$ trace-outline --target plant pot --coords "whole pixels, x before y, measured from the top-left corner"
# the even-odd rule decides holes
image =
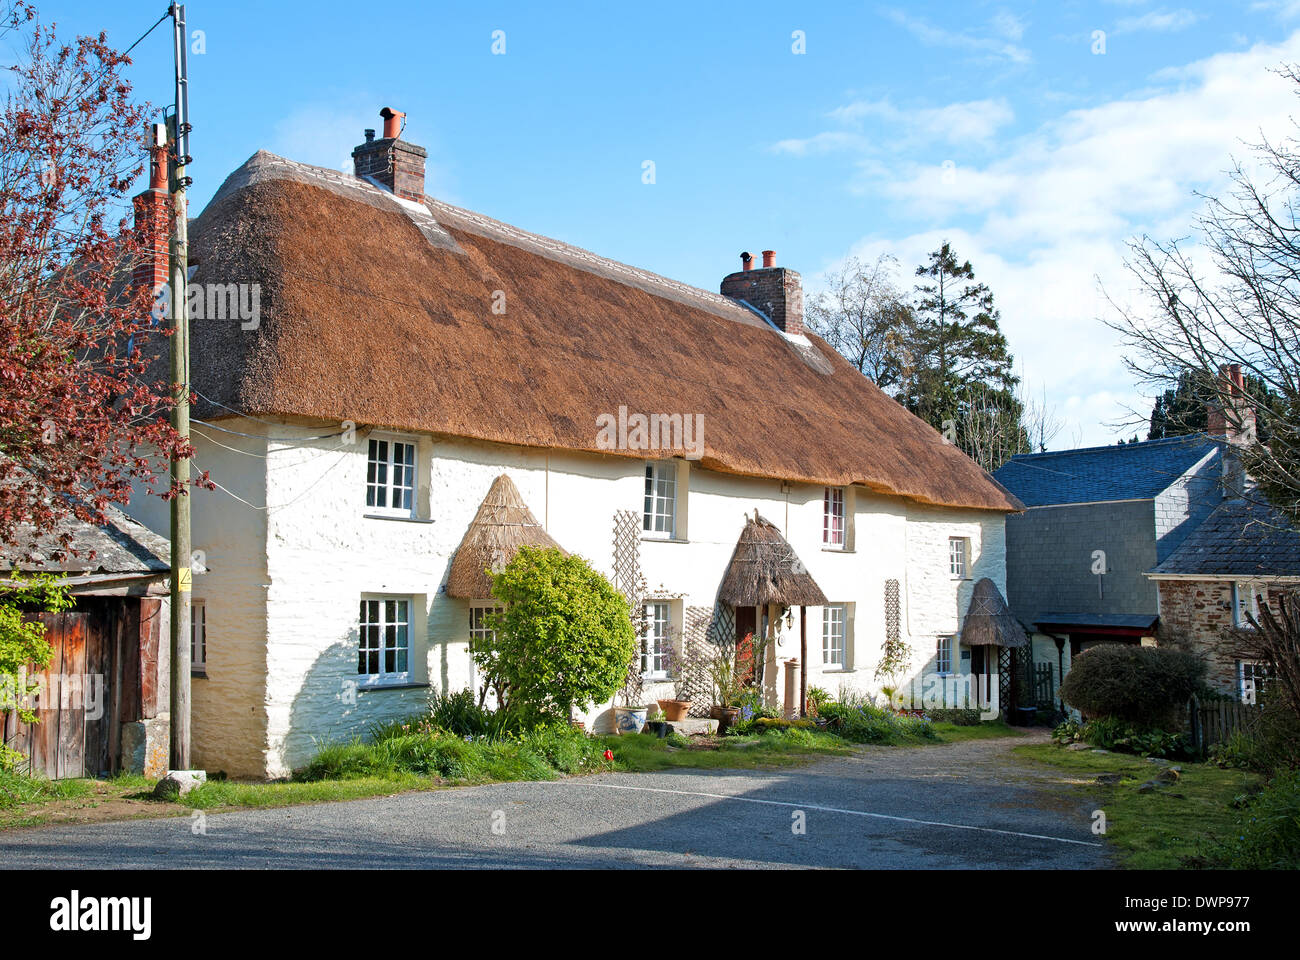
[[[736,723],[740,711],[738,707],[732,707],[724,708],[716,705],[711,708],[710,717],[718,721],[717,736],[723,736],[729,728]]]
[[[620,734],[636,734],[642,731],[647,721],[648,708],[643,705],[640,706],[615,706],[615,733]]]
[[[679,722],[686,717],[692,702],[689,700],[665,699],[657,701],[665,720],[671,722]]]
[[[660,720],[648,721],[646,725],[646,730],[660,739],[664,739],[674,732],[673,724]]]
[[[569,722],[572,727],[582,732],[586,732],[585,722],[580,719],[574,719],[570,718]]]

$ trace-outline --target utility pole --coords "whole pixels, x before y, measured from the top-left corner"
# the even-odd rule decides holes
[[[174,216],[169,241],[172,333],[171,342],[171,376],[175,402],[171,416],[171,425],[185,442],[190,438],[190,352],[187,289],[188,252],[186,190],[191,181],[184,173],[190,159],[188,152],[190,125],[188,121],[187,36],[184,5],[172,4],[169,11],[174,21],[175,79],[175,109],[168,122],[170,185]],[[171,566],[170,671],[170,770],[191,769],[191,600],[192,570],[190,467],[189,459],[171,459],[170,475],[177,494],[170,502]]]

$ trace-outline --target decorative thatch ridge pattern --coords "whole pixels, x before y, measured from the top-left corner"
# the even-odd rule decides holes
[[[719,590],[718,599],[734,607],[744,607],[777,604],[783,606],[826,605],[827,598],[775,525],[763,518],[755,511],[754,518],[747,519]]]
[[[1010,647],[1023,647],[1029,643],[1029,639],[1020,623],[1011,613],[1006,602],[994,582],[987,577],[981,579],[975,584],[961,632],[960,642],[968,646],[976,645]]]
[[[486,571],[500,572],[522,546],[562,548],[538,523],[509,477],[502,473],[493,483],[468,529],[456,553],[447,581],[447,592],[449,596],[466,599],[486,599],[491,597],[491,580]]]
[[[790,338],[736,302],[432,200],[422,205],[400,202],[364,180],[258,153],[229,179],[193,225],[190,236],[196,283],[259,283],[261,319],[255,331],[227,321],[193,325],[193,383],[201,398],[194,415],[211,419],[231,415],[304,417],[528,447],[644,459],[645,450],[605,450],[598,441],[597,418],[626,408],[638,414],[697,415],[704,421],[700,467],[724,473],[834,486],[859,484],[872,491],[937,505],[1015,512],[1022,505],[952,444],[881,391],[816,335]],[[165,357],[155,373],[166,376]]]

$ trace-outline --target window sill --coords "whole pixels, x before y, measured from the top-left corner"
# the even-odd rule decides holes
[[[857,552],[852,549],[840,547],[823,546],[820,552],[839,554],[853,554]]]
[[[640,537],[642,542],[679,544],[686,544],[690,542],[688,539],[675,537],[671,538],[644,536]]]
[[[206,670],[196,670],[192,669],[190,673],[191,678],[207,679],[208,677]]]
[[[363,692],[410,689],[426,689],[430,687],[430,683],[418,682],[371,682],[369,683],[358,683],[357,692]]]
[[[858,672],[853,668],[847,668],[835,666],[823,666],[821,672],[824,674],[852,674]]]
[[[432,519],[395,515],[367,513],[362,515],[364,519],[370,519],[392,521],[420,524],[431,524],[435,522]]]

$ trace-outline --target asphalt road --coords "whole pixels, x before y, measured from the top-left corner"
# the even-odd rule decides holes
[[[741,771],[677,771],[653,774],[612,774],[538,783],[512,783],[289,808],[206,815],[201,833],[187,817],[7,831],[0,835],[0,867],[111,868],[626,868],[630,867],[1033,868],[1107,868],[1111,862],[1090,831],[1089,804],[1058,789],[1044,790],[1044,771],[1014,760],[1005,739],[912,749],[866,748],[854,757],[781,770]]]

